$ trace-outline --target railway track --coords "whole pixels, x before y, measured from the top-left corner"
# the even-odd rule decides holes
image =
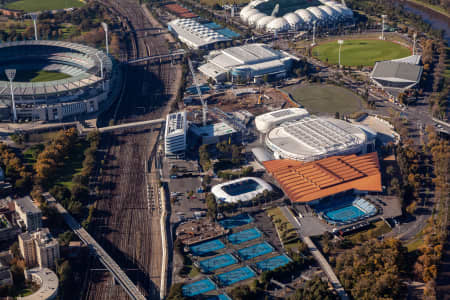
[[[156,173],[153,169],[157,143],[162,125],[123,130],[119,133],[103,133],[99,152],[102,153],[103,166],[99,181],[99,191],[92,235],[137,285],[140,290],[150,299],[160,299],[159,293],[162,253],[160,222],[160,205],[158,197]],[[120,124],[164,117],[168,112],[168,101],[173,101],[181,75],[181,67],[168,64],[152,65],[145,62],[127,67],[127,76],[126,89],[117,112],[116,124]],[[130,31],[127,52],[122,56],[128,59],[168,53],[168,47],[164,35],[150,35],[136,34],[140,29],[156,27],[145,15],[137,0],[101,0],[100,2],[121,16],[124,24]],[[106,272],[100,270],[94,261],[89,275],[85,299],[128,299],[127,295],[119,285],[115,285],[110,275]]]

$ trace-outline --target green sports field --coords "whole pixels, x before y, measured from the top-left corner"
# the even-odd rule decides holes
[[[282,89],[291,94],[295,101],[303,106],[311,113],[318,114],[322,113],[329,114],[335,114],[336,112],[348,114],[353,112],[360,111],[362,107],[361,98],[350,90],[342,87],[331,85],[319,85],[296,85],[287,87]]]
[[[51,71],[39,70],[34,71],[28,70],[26,71],[22,70],[18,70],[14,79],[15,82],[42,82],[51,81],[69,78],[71,76],[63,73]],[[7,80],[6,75],[3,74],[5,73],[1,73],[0,76],[0,80]]]
[[[411,55],[411,51],[407,48],[390,41],[374,40],[366,39],[368,40],[344,40],[341,51],[341,64],[345,66],[373,66],[376,61],[395,59],[405,57]],[[325,61],[331,64],[338,64],[338,52],[339,46],[336,40],[332,42],[327,42],[319,45],[313,48],[313,55],[319,58],[320,60]]]
[[[86,4],[82,1],[78,0],[20,0],[16,1],[6,4],[6,8],[10,9],[21,10],[29,12],[52,10],[75,7],[80,7]]]

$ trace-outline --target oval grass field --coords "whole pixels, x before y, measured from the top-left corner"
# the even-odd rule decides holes
[[[364,39],[358,39],[356,40],[344,40],[341,50],[341,64],[345,66],[373,66],[376,61],[395,59],[405,57],[411,55],[410,49],[389,41]],[[321,60],[329,63],[330,64],[338,64],[338,52],[339,46],[336,40],[332,42],[327,42],[319,45],[313,48],[313,55]]]

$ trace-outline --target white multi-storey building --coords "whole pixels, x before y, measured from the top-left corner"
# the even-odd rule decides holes
[[[19,235],[19,246],[21,253],[24,258],[27,267],[39,266],[41,268],[55,268],[56,262],[60,256],[59,244],[57,239],[53,238],[47,227],[40,230],[32,233],[27,232]]]
[[[25,196],[25,197],[14,200],[14,204],[15,210],[23,224],[26,228],[26,230],[30,231],[34,231],[42,227],[42,213],[40,209],[34,204],[32,200],[29,196]]]
[[[166,157],[183,157],[185,153],[186,147],[187,120],[186,118],[187,116],[185,111],[173,113],[168,115],[166,120],[165,135],[165,153]]]

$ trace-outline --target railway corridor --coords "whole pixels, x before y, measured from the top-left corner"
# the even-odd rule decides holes
[[[102,169],[99,180],[99,194],[93,229],[91,233],[107,252],[127,274],[130,278],[149,299],[160,299],[159,286],[161,282],[162,243],[161,238],[160,215],[156,172],[148,169],[147,162],[151,160],[153,167],[157,144],[162,124],[158,124],[134,128],[124,129],[119,131],[103,133],[99,150],[103,155]],[[126,87],[114,124],[120,124],[162,118],[169,112],[171,102],[175,100],[176,92],[181,81],[181,66],[168,64],[152,65],[145,62],[128,67]],[[94,262],[88,275],[85,299],[129,299],[120,286],[114,284],[111,276],[107,272],[97,269],[98,265]],[[128,59],[168,53],[167,38],[163,35],[131,35],[126,55]],[[140,29],[157,27],[145,15],[141,6],[134,0],[101,0],[100,2],[106,5],[126,19],[135,32]],[[147,198],[150,193],[151,199]]]

